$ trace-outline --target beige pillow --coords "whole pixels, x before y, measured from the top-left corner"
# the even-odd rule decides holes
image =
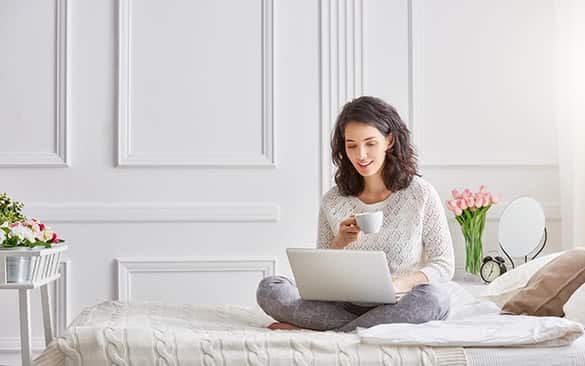
[[[501,313],[508,314],[544,316],[557,316],[562,317],[565,315],[563,308],[568,299],[585,283],[585,251],[576,249],[567,251],[553,260],[542,268],[532,276],[524,288],[519,291],[503,305]]]
[[[486,288],[481,295],[481,297],[494,302],[501,307],[513,296],[521,289],[524,288],[532,276],[551,261],[565,252],[559,252],[537,258],[508,271],[490,283]]]

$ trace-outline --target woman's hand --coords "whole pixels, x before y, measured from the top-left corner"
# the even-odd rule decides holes
[[[333,240],[331,247],[335,249],[342,249],[358,239],[360,235],[361,231],[357,225],[357,221],[353,215],[340,222],[339,229],[338,233]]]
[[[393,279],[393,285],[396,292],[406,292],[410,291],[414,287],[419,284],[428,283],[428,279],[424,273],[418,270],[417,272],[404,276]]]
[[[402,293],[410,291],[412,288],[408,282],[408,281],[403,278],[395,278],[397,279],[393,279],[393,283],[394,289],[396,293]]]

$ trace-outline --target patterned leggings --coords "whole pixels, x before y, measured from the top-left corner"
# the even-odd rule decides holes
[[[421,323],[433,320],[443,320],[447,317],[449,310],[449,297],[444,289],[430,284],[422,284],[418,285],[405,295],[395,304],[386,304],[370,307],[365,307],[343,302],[317,301],[302,300],[294,282],[286,277],[282,276],[269,276],[260,282],[257,292],[257,301],[260,307],[270,316],[277,321],[291,324],[302,328],[322,331],[327,330],[334,330],[342,332],[351,332],[357,327],[366,328],[385,323]]]

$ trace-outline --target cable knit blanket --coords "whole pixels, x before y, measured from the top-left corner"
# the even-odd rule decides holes
[[[444,348],[393,346],[362,344],[356,333],[319,332],[306,330],[298,331],[272,331],[266,328],[273,320],[258,309],[235,306],[170,305],[157,303],[127,304],[116,302],[105,302],[85,309],[72,323],[64,336],[56,338],[34,362],[34,366],[49,366],[66,365],[84,366],[105,365],[173,366],[186,365],[222,366],[227,365],[382,365],[444,365],[455,366],[466,365],[465,355],[462,348]]]

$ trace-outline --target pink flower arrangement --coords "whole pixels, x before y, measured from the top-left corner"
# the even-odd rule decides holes
[[[21,211],[24,205],[20,202],[14,201],[5,193],[0,193],[0,248],[28,247],[43,246],[48,248],[55,244],[63,242],[53,230],[45,224],[34,218],[30,219],[23,215]]]
[[[64,240],[60,239],[57,233],[53,231],[50,227],[33,218],[31,219],[9,223],[3,223],[0,227],[0,247],[11,247],[22,246],[27,247],[42,246],[49,247],[53,244],[64,242]]]
[[[481,184],[479,192],[475,193],[471,192],[468,188],[465,188],[462,193],[455,189],[452,191],[453,199],[447,201],[447,208],[457,216],[462,215],[467,208],[472,212],[474,212],[478,209],[485,207],[489,208],[492,204],[496,204],[499,202],[500,198],[498,194],[494,195],[487,191],[485,186]]]
[[[492,205],[498,203],[501,197],[497,194],[493,195],[487,191],[485,186],[481,185],[479,191],[475,193],[471,191],[467,188],[460,192],[456,189],[452,191],[453,199],[447,201],[446,205],[449,210],[454,213],[455,218],[460,225],[465,239],[466,257],[466,263],[465,267],[467,272],[475,274],[479,273],[480,268],[482,261],[483,250],[482,239],[486,218],[486,213]]]

